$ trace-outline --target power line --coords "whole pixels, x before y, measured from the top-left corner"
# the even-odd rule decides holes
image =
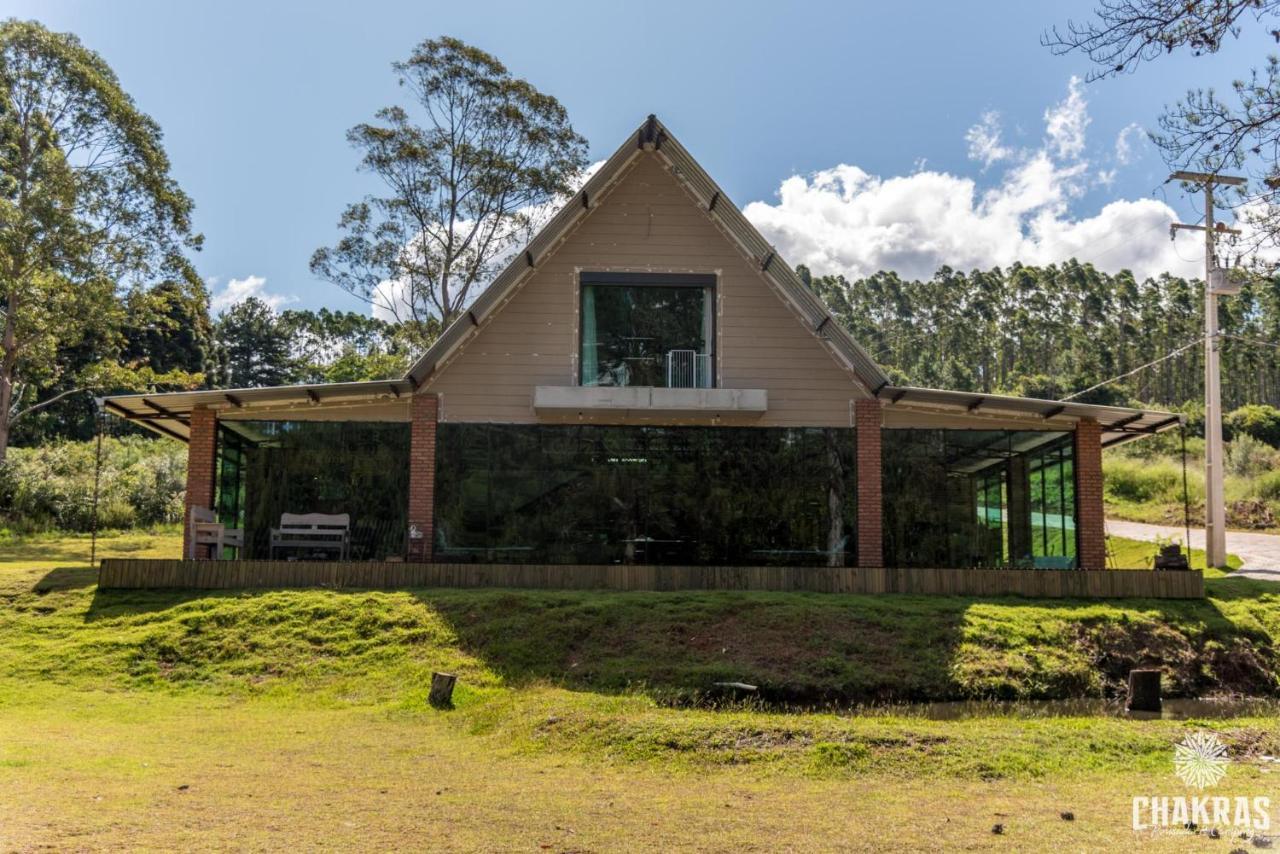
[[[1280,349],[1280,343],[1270,342],[1233,334],[1220,333],[1220,337],[1239,341],[1255,345]]]
[[[1091,262],[1105,255],[1131,244],[1139,237],[1143,237],[1152,232],[1159,230],[1163,231],[1168,229],[1172,222],[1165,222],[1154,226],[1136,234],[1121,236],[1112,246],[1093,254],[1089,261]]]
[[[1118,376],[1106,380],[1062,398],[1059,399],[1064,402],[1077,398],[1097,389],[1127,378],[1141,371],[1154,366],[1177,356],[1190,349],[1201,345],[1201,340],[1197,339],[1157,359],[1140,366]]]

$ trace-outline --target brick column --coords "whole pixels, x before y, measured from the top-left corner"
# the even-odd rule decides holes
[[[436,432],[438,417],[438,398],[435,394],[420,393],[414,395],[411,405],[411,439],[409,473],[408,523],[419,530],[421,537],[409,540],[409,559],[416,561],[431,561],[434,538],[434,500],[436,441]]]
[[[190,532],[191,509],[197,507],[212,509],[215,497],[217,419],[215,411],[199,406],[190,413],[186,491],[184,504],[183,557],[191,555]]]
[[[1106,565],[1105,523],[1103,503],[1103,484],[1101,450],[1101,428],[1097,421],[1090,419],[1082,419],[1077,422],[1075,433],[1075,462],[1076,525],[1078,546],[1078,566],[1083,569],[1104,569]]]
[[[857,540],[857,565],[861,567],[879,567],[883,565],[882,528],[882,461],[881,438],[882,423],[881,404],[876,398],[855,401],[855,423],[857,463],[857,513],[858,517]]]

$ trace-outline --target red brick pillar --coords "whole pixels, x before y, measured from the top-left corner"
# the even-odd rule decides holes
[[[855,401],[855,422],[857,465],[857,512],[858,518],[857,541],[858,567],[883,567],[882,526],[882,458],[881,441],[882,419],[880,402],[874,398]]]
[[[217,421],[215,411],[199,406],[190,413],[186,488],[184,506],[183,557],[191,555],[190,532],[191,509],[197,507],[213,509],[215,494]]]
[[[409,539],[409,560],[431,561],[434,538],[434,499],[436,444],[436,432],[438,417],[438,398],[435,394],[420,393],[414,395],[411,405],[411,435],[408,522],[411,527],[415,525],[422,536]]]
[[[1106,565],[1105,524],[1103,501],[1103,483],[1101,449],[1101,428],[1097,421],[1090,419],[1082,419],[1077,422],[1075,433],[1075,463],[1076,523],[1079,567],[1083,569],[1104,569]]]

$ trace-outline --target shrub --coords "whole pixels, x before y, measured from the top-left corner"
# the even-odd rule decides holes
[[[1241,407],[1228,414],[1223,420],[1224,436],[1230,440],[1243,435],[1250,436],[1275,448],[1280,448],[1280,409],[1266,405],[1249,404]]]
[[[1229,473],[1248,478],[1280,468],[1280,454],[1271,446],[1249,434],[1237,434],[1233,440],[1225,446],[1226,468]]]
[[[10,448],[7,461],[0,469],[0,515],[8,525],[19,531],[51,530],[89,531],[93,524],[95,441],[56,443],[36,448]],[[186,464],[185,448],[176,442],[139,436],[103,439],[97,516],[99,529],[136,527],[181,522]]]
[[[1280,500],[1280,471],[1273,471],[1262,475],[1255,480],[1255,490],[1259,498],[1266,500]]]
[[[1182,468],[1171,462],[1141,462],[1130,459],[1119,458],[1108,460],[1104,466],[1104,488],[1107,500],[1115,502],[1132,503],[1165,502],[1182,502]]]

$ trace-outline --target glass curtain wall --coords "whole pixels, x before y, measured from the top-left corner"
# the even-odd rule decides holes
[[[437,560],[452,562],[643,563],[702,565],[848,565],[855,559],[856,487],[854,431],[847,429],[818,429],[461,424],[438,425],[435,520]]]
[[[271,529],[279,526],[282,513],[350,514],[352,560],[379,560],[404,554],[406,546],[410,426],[404,423],[316,421],[219,421],[215,505],[222,523],[245,530],[244,559],[269,559]]]
[[[1008,431],[887,429],[882,433],[885,560],[889,566],[1067,568],[1075,565],[1076,543],[1073,441],[1070,433],[1054,431]]]

